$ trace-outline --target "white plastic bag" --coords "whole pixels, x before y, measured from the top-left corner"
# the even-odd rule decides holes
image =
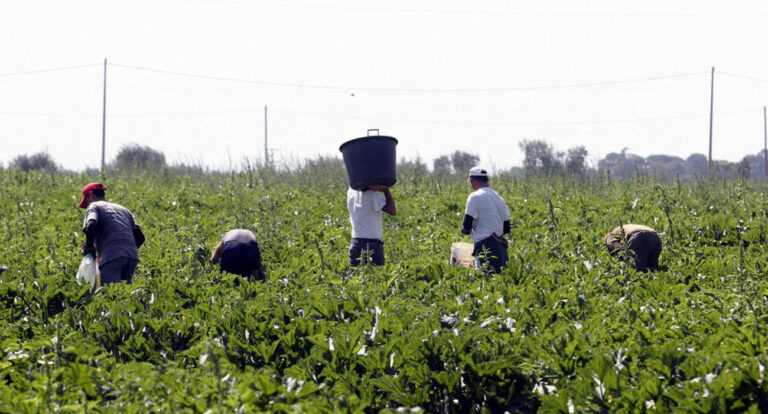
[[[98,268],[95,260],[92,254],[88,253],[83,258],[81,262],[76,276],[77,282],[80,286],[84,281],[93,286],[98,278]]]

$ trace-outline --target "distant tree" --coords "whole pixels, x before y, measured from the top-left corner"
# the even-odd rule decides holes
[[[680,157],[665,155],[650,155],[645,160],[649,170],[653,173],[660,173],[669,178],[673,178],[676,176],[685,176],[686,170],[685,161]]]
[[[119,151],[113,162],[113,167],[120,171],[148,169],[147,170],[162,168],[166,166],[165,155],[161,152],[153,149],[147,146],[140,146],[137,144],[130,144],[122,147]]]
[[[9,168],[19,168],[24,171],[38,170],[57,171],[59,168],[47,152],[40,152],[30,156],[26,155],[19,155],[9,164]]]
[[[449,175],[451,172],[451,160],[447,155],[443,155],[433,160],[433,173],[437,175]]]
[[[477,165],[479,161],[479,157],[476,155],[461,151],[456,150],[451,156],[451,164],[453,168],[453,172],[459,174],[468,172],[470,168]]]
[[[744,157],[740,162],[736,163],[735,168],[737,174],[739,178],[746,179],[750,178],[750,174],[751,168],[750,163],[748,157]]]
[[[565,173],[571,175],[585,175],[587,170],[586,159],[588,152],[584,146],[579,146],[568,149],[565,161]]]
[[[556,153],[551,145],[542,140],[524,140],[519,145],[524,154],[523,166],[525,171],[530,174],[537,174],[550,175],[560,173],[563,169],[561,160],[563,153]]]
[[[404,172],[408,174],[414,174],[423,175],[427,173],[427,166],[421,159],[419,155],[413,160],[406,160],[403,156],[397,166],[398,171]]]
[[[749,177],[755,179],[763,179],[765,176],[765,150],[761,150],[758,154],[745,156],[742,162],[745,162],[749,164]]]
[[[685,161],[685,166],[687,174],[691,177],[698,175],[702,176],[708,174],[709,164],[708,159],[706,155],[697,153],[693,153]]]

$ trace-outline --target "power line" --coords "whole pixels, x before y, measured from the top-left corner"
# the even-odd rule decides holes
[[[322,114],[324,113],[281,110],[272,111],[274,112],[322,117],[373,121],[396,122],[406,123],[429,124],[461,125],[482,126],[556,126],[579,125],[592,125],[626,123],[647,122],[688,119],[703,118],[708,116],[708,114],[684,115],[657,117],[652,117],[625,119],[603,120],[571,121],[544,121],[540,122],[534,121],[509,122],[497,121],[442,121],[411,119],[397,119],[370,117],[356,117],[344,115]],[[754,109],[746,110],[726,112],[721,113],[720,115],[735,115],[759,112]]]
[[[709,115],[703,114],[674,115],[672,116],[633,118],[606,120],[566,121],[514,121],[510,122],[498,121],[453,121],[418,119],[404,119],[373,117],[361,117],[313,112],[285,110],[275,110],[271,112],[299,115],[341,119],[430,124],[493,126],[519,126],[523,125],[542,126],[606,124],[644,122],[702,118]],[[155,113],[145,112],[108,114],[107,118],[131,117],[182,116],[224,115],[246,113],[261,113],[264,109],[253,108],[251,109],[238,109],[214,111],[166,112],[159,112]],[[4,115],[52,117],[96,117],[102,115],[97,113],[56,113],[0,111],[0,115]],[[719,115],[736,115],[759,112],[754,109],[724,112]]]
[[[4,73],[0,74],[0,77],[19,76],[24,75],[44,73],[63,71],[85,68],[91,67],[100,66],[100,64],[89,64],[85,65],[69,66],[62,67],[43,69],[16,72]]]
[[[168,75],[202,79],[253,84],[281,87],[303,88],[346,91],[387,92],[442,93],[496,92],[563,89],[615,85],[648,82],[703,75],[709,72],[695,72],[634,79],[594,82],[548,85],[511,87],[481,88],[382,88],[351,86],[341,86],[279,82],[266,81],[210,75],[205,75],[186,72],[174,71],[114,63],[110,65],[122,68]]]
[[[724,75],[736,78],[760,82],[768,82],[768,79],[759,78],[750,76],[731,73],[718,71],[717,74],[722,75]]]
[[[218,4],[243,5],[247,6],[298,9],[313,9],[339,11],[352,11],[398,13],[415,13],[461,15],[481,15],[497,17],[503,16],[524,17],[569,17],[626,18],[759,18],[768,17],[768,14],[740,13],[603,13],[581,12],[542,12],[495,10],[461,9],[395,8],[326,5],[318,4],[295,4],[260,2],[253,2],[242,0],[185,0],[188,2]]]

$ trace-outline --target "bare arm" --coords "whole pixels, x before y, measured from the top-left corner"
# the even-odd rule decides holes
[[[219,242],[217,246],[215,248],[212,255],[211,260],[210,258],[210,263],[214,264],[218,264],[220,260],[222,253],[223,247],[223,243]]]
[[[382,210],[388,214],[395,216],[397,213],[395,201],[390,191],[388,186],[380,185],[372,185],[368,188],[371,190],[378,191],[382,192],[385,198],[386,202]]]
[[[614,236],[610,233],[604,238],[604,243],[609,252],[611,256],[615,256],[624,251],[624,247],[620,240]]]

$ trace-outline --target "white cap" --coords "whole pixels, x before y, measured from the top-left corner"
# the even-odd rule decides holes
[[[488,170],[482,167],[476,166],[469,169],[469,177],[488,177],[489,175],[487,171]]]

